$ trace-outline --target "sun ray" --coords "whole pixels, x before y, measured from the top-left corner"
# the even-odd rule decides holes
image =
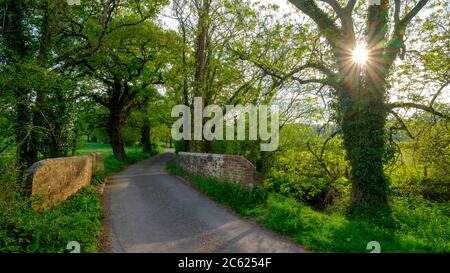
[[[353,62],[357,63],[361,65],[366,65],[368,61],[369,57],[369,53],[365,46],[361,45],[359,45],[353,50],[352,54],[352,58]]]

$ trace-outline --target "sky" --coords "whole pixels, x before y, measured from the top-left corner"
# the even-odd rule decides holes
[[[285,13],[294,12],[296,8],[286,0],[249,0],[255,3],[259,2],[262,4],[276,4],[281,8],[277,14],[282,19]],[[176,30],[177,28],[177,23],[175,20],[163,15],[161,16],[161,20],[166,27]],[[444,101],[450,101],[450,87],[446,87],[443,93]],[[426,9],[421,11],[418,16],[424,18],[428,16],[431,11],[428,9]],[[162,14],[170,15],[171,11],[171,6],[169,5]],[[429,92],[433,93],[435,88],[433,87]],[[397,100],[395,95],[390,99]]]
[[[280,8],[280,18],[282,17],[284,13],[291,12],[294,8],[289,2],[288,4],[288,0],[250,0],[250,2],[256,3],[258,2],[264,4],[275,4],[279,6]],[[165,9],[162,16],[160,16],[161,21],[163,22],[165,26],[171,29],[176,30],[177,28],[177,22],[174,20],[170,18],[166,15],[170,15],[171,11],[171,5],[170,5],[165,8]]]

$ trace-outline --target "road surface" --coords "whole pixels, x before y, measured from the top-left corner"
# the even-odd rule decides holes
[[[176,253],[194,252],[207,253],[244,253],[255,252],[259,253],[282,252],[305,252],[302,248],[259,226],[243,219],[213,201],[199,192],[187,182],[175,176],[169,175],[165,170],[166,163],[174,154],[164,153],[140,162],[109,178],[104,196],[107,212],[105,222],[107,251],[115,252]]]

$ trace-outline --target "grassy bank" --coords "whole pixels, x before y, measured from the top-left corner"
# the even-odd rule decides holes
[[[101,220],[102,216],[102,210],[99,190],[105,177],[121,170],[127,166],[148,157],[152,154],[144,154],[132,148],[127,149],[128,157],[126,161],[119,161],[114,158],[110,145],[94,144],[88,144],[76,152],[80,155],[87,154],[94,152],[102,152],[105,157],[105,173],[97,175],[92,183],[64,202],[42,213],[35,212],[30,208],[31,198],[25,197],[20,191],[17,180],[14,176],[13,162],[3,162],[2,169],[7,171],[2,173],[0,177],[2,188],[2,196],[0,196],[0,252],[56,253],[69,252],[66,248],[68,242],[75,241],[81,243],[81,252],[98,252],[102,228]]]
[[[292,198],[287,197],[258,188],[251,190],[241,188],[233,184],[219,182],[214,179],[200,176],[192,176],[187,174],[178,166],[169,161],[168,168],[170,172],[184,177],[191,181],[196,187],[220,203],[229,206],[244,217],[254,217],[261,224],[267,228],[288,236],[298,243],[303,245],[309,250],[321,252],[371,252],[365,248],[368,242],[377,241],[381,244],[381,252],[450,252],[450,223],[449,212],[444,206],[416,198],[408,198],[394,197],[389,208],[381,209],[362,208],[350,210],[346,205],[336,206],[330,211],[317,211]]]

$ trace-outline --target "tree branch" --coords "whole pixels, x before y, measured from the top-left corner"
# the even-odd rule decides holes
[[[450,80],[447,80],[438,90],[433,97],[431,101],[429,106],[432,107],[436,100],[445,88],[449,85],[450,85]]]
[[[349,11],[353,11],[354,8],[357,2],[357,0],[349,0],[345,8],[345,10]]]
[[[390,112],[396,119],[400,124],[401,128],[402,129],[406,131],[408,135],[411,139],[414,139],[414,137],[406,125],[403,120],[395,111],[391,110],[389,110],[389,114]]]
[[[343,12],[343,8],[340,5],[336,0],[320,0],[318,1],[324,2],[331,6],[337,15],[340,17]]]
[[[336,24],[333,19],[328,16],[323,10],[318,7],[316,3],[312,0],[289,0],[289,2],[299,9],[309,17],[316,23],[319,28],[320,32],[324,35],[332,46],[336,48],[340,47],[340,42],[342,33],[340,28]]]
[[[311,153],[317,160],[319,163],[330,177],[334,178],[334,176],[329,170],[327,166],[323,160],[322,155],[323,157],[323,151],[328,141],[325,142],[323,147],[322,148],[322,153],[320,157],[313,151],[310,145],[310,140],[308,140],[306,144],[308,149]]]
[[[401,20],[400,21],[400,26],[406,27],[410,22],[421,10],[429,1],[430,0],[420,0],[412,10]]]
[[[432,107],[421,104],[409,102],[395,102],[397,103],[392,103],[387,105],[388,110],[392,110],[398,108],[414,108],[422,110],[434,115],[441,117],[447,120],[450,120],[450,116],[448,116],[436,110]]]
[[[2,154],[9,146],[9,144],[7,144],[7,145],[0,149],[0,154]]]
[[[103,98],[96,94],[83,94],[83,96],[91,98],[96,102],[102,105],[103,106],[108,108],[109,107],[109,103]]]
[[[407,13],[403,19],[400,19],[400,0],[395,0],[394,5],[395,5],[394,12],[394,31],[390,40],[387,50],[386,54],[387,56],[385,65],[384,63],[385,71],[389,70],[399,53],[401,48],[403,47],[405,31],[406,28],[410,22],[430,0],[420,0],[412,9],[409,13]]]

